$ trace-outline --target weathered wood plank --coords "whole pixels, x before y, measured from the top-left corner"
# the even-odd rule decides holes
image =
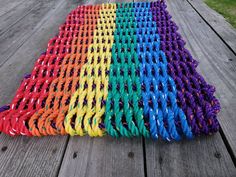
[[[36,31],[31,37],[26,39],[27,40],[1,68],[0,71],[0,79],[2,83],[0,86],[0,105],[7,104],[14,96],[14,94],[21,80],[25,73],[30,73],[32,69],[35,62],[42,52],[44,52],[47,46],[49,39],[53,37],[57,34],[60,23],[61,24],[64,22],[67,15],[71,10],[77,6],[78,2],[74,1],[69,1],[67,4],[62,0],[58,2],[57,6],[48,13],[44,18],[45,23],[37,27]]]
[[[77,175],[92,176],[144,176],[142,148],[141,140],[137,139],[120,139],[116,140],[109,137],[92,139],[88,137],[75,137],[70,139],[68,146],[59,175],[62,176],[79,176]],[[170,174],[166,169],[174,172],[180,176],[198,176],[202,174],[204,176],[216,176],[225,175],[227,169],[228,176],[235,173],[232,168],[232,163],[227,152],[218,133],[214,136],[192,141],[171,144],[161,143],[153,144],[156,143],[148,140],[146,146],[147,158],[148,176],[159,173],[158,170],[161,170],[161,176],[166,176]],[[0,147],[2,150],[0,153],[0,166],[1,176],[56,176],[60,161],[63,155],[63,149],[66,144],[66,137],[46,137],[42,139],[33,138],[29,139],[25,137],[15,138],[11,138],[4,135],[0,135]],[[13,58],[8,61],[4,70],[0,69],[0,77],[3,73],[8,72],[0,80],[5,78],[5,82],[0,88],[7,87],[4,91],[0,90],[0,93],[9,94],[5,98],[9,100],[10,95],[14,93],[17,85],[15,80],[19,81],[24,72],[29,72],[36,58],[45,46],[49,38],[58,29],[53,25],[57,25],[65,12],[71,8],[71,2],[67,4],[66,9],[62,4],[58,10],[58,14],[52,17],[19,49],[21,52],[17,51]],[[150,164],[157,162],[165,165]],[[11,84],[14,91],[9,91]],[[197,168],[202,173],[190,168]],[[1,101],[4,95],[0,95]],[[196,164],[194,161],[198,157]],[[199,168],[195,167],[199,164]],[[7,82],[10,82],[6,87]],[[161,151],[157,152],[158,148]],[[198,57],[196,53],[194,55]]]
[[[66,145],[68,141],[68,136],[53,136],[41,138],[10,137],[1,133],[0,138],[0,176],[57,176]],[[5,84],[1,83],[0,88],[0,95],[1,105],[10,101],[14,94],[24,73],[26,72],[30,72],[34,63],[41,52],[47,48],[47,41],[57,33],[59,25],[64,22],[68,13],[80,3],[79,1],[67,1],[61,0],[53,10],[52,8],[45,18],[46,22],[42,24],[34,34],[34,35],[30,37],[8,61],[8,63],[1,68],[0,73],[4,75],[1,78]]]
[[[68,177],[84,176],[88,177],[93,176],[100,177],[109,176],[118,177],[129,177],[133,176],[138,177],[144,177],[143,153],[141,143],[141,139],[130,139],[126,138],[115,139],[107,136],[100,138],[80,137],[76,137],[70,138],[59,174],[59,177],[69,176]]]
[[[63,155],[65,146],[67,142],[67,138],[65,137],[53,136],[41,138],[19,137],[14,137],[6,136],[1,134],[0,137],[1,141],[0,142],[0,177],[17,177],[21,176],[24,177],[41,176],[45,177],[46,176],[57,176],[57,171]]]
[[[204,0],[188,0],[188,1],[201,16],[214,30],[223,40],[234,52],[236,55],[236,30],[226,21],[224,17],[206,5],[203,1]]]
[[[26,2],[19,5],[13,10],[4,15],[5,16],[0,17],[0,36],[7,31],[10,27],[14,25],[22,19],[34,9],[39,3],[40,2],[36,0],[32,0],[30,1],[26,1]]]
[[[198,59],[200,63],[198,70],[205,77],[208,82],[216,86],[217,91],[216,94],[221,101],[222,109],[219,118],[223,130],[228,133],[228,137],[234,139],[235,133],[235,116],[232,112],[235,106],[231,103],[235,104],[235,80],[235,74],[231,64],[228,59],[230,58],[235,59],[235,56],[210,28],[191,7],[186,1],[180,0],[173,1],[167,0],[168,9],[174,20],[180,28],[180,32],[186,41],[187,45],[194,57]],[[219,133],[215,134],[217,135],[198,138],[192,141],[183,141],[178,143],[168,144],[161,142],[156,143],[148,140],[145,141],[146,151],[147,176],[154,176],[214,176],[218,177],[225,176],[234,176],[236,173],[234,165],[231,158]],[[231,146],[235,148],[234,142],[231,142]],[[227,129],[231,129],[232,132],[227,132]],[[226,106],[231,104],[231,106]]]
[[[6,0],[8,1],[4,0],[1,0],[0,3],[0,17],[15,9],[17,6],[25,2],[26,1],[28,0],[16,0],[18,1],[14,0]]]
[[[30,13],[29,13],[23,18],[13,25],[11,27],[1,34],[0,39],[0,54],[1,52],[0,61],[0,68],[19,48],[19,47],[23,45],[25,41],[37,31],[47,20],[47,19],[50,15],[50,14],[54,9],[57,6],[61,3],[61,1],[53,0],[39,0],[39,2],[36,1],[37,4],[34,6]]]
[[[185,39],[187,39],[187,45],[190,49],[194,57],[198,59],[200,62],[198,69],[208,82],[216,87],[216,95],[219,99],[221,104],[222,109],[218,117],[223,131],[235,155],[236,153],[236,116],[234,112],[236,103],[236,64],[236,57],[220,39],[202,19],[197,14],[191,7],[187,2],[179,1],[174,2],[176,3],[168,3],[175,7],[170,8],[174,15],[173,17],[179,25],[181,31]],[[176,10],[178,7],[178,11]]]
[[[158,176],[165,177],[203,177],[233,177],[236,173],[235,167],[234,167],[220,136],[218,132],[215,136],[203,137],[190,141],[186,140],[179,142],[170,143],[162,142],[157,142],[146,140],[146,152],[147,174],[148,177],[154,177]]]
[[[139,177],[144,176],[144,162],[143,155],[142,142],[141,138],[131,139],[127,139],[123,138],[119,139],[115,139],[107,136],[101,138],[79,137],[71,137],[69,141],[59,174],[60,177],[67,176],[73,177],[78,176],[95,176],[99,177],[106,176],[111,176],[115,177],[122,176],[132,176]],[[113,0],[109,2],[114,2]]]

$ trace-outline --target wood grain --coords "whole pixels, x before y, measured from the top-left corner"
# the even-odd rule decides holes
[[[0,36],[7,32],[13,25],[17,24],[20,20],[24,19],[26,15],[30,14],[37,6],[40,2],[41,1],[34,0],[30,0],[32,1],[27,1],[24,3],[22,3],[17,6],[17,10],[12,10],[5,14],[0,17]]]
[[[226,115],[230,112],[225,109],[224,104],[231,102],[234,102],[232,97],[235,92],[233,88],[235,84],[234,81],[235,74],[229,69],[231,64],[226,62],[230,56],[231,57],[235,58],[234,54],[232,53],[210,28],[192,8],[186,1],[178,0],[175,1],[167,0],[168,10],[173,17],[174,20],[180,28],[180,32],[184,39],[186,39],[187,47],[193,55],[200,63],[198,70],[205,77],[208,82],[216,86],[217,92],[217,96],[220,100],[222,105],[222,110],[219,119],[222,127],[228,125],[228,121],[232,123],[230,128],[235,129],[235,119],[232,113],[230,118]],[[231,158],[219,133],[215,134],[217,135],[198,138],[196,140],[190,141],[185,140],[179,143],[168,144],[161,142],[156,143],[149,140],[145,141],[147,172],[147,176],[195,176],[210,176],[220,177],[227,176],[234,176],[236,173],[234,165]],[[235,130],[234,132],[226,132],[230,135],[235,134]],[[226,93],[227,98],[221,99],[223,98]],[[227,109],[233,110],[233,106]],[[226,127],[224,127],[224,131],[228,131]],[[231,87],[226,84],[224,83],[230,83]],[[225,78],[220,77],[223,75]],[[224,74],[218,74],[223,72]]]
[[[30,176],[57,176],[61,162],[68,140],[68,136],[51,136],[42,138],[18,137],[10,137],[1,133],[0,138],[0,176]],[[46,49],[48,40],[57,34],[59,25],[63,23],[68,13],[79,4],[79,1],[66,1],[62,0],[57,2],[56,6],[51,8],[50,12],[44,17],[44,23],[38,24],[39,22],[34,25],[38,28],[31,37],[27,38],[26,41],[8,61],[1,67],[0,72],[1,77],[0,94],[1,105],[7,103],[9,103],[17,88],[24,73],[31,71],[34,63],[41,53]],[[11,28],[16,28],[16,26],[12,26]]]
[[[150,140],[146,140],[146,152],[147,174],[148,177],[154,177],[158,176],[165,177],[213,177],[233,177],[236,173],[236,171],[219,134],[218,133],[212,136],[197,138],[191,141],[187,140],[184,140],[180,142],[169,143],[165,142],[155,142]]]
[[[141,143],[141,138],[136,138],[132,139],[124,138],[117,139],[106,136],[101,138],[92,138],[85,136],[87,137],[76,137],[70,138],[62,164],[59,175],[59,177],[65,177],[63,176],[74,177],[79,176],[88,177],[92,176],[101,177],[107,176],[112,177],[129,177],[133,176],[138,177],[144,177],[143,153]]]
[[[82,176],[88,177],[92,176],[101,177],[105,176],[120,177],[129,177],[133,176],[138,177],[144,177],[144,164],[142,142],[141,138],[129,139],[122,138],[120,139],[116,139],[106,136],[101,138],[79,137],[71,137],[68,144],[59,175],[61,177],[67,176],[71,177]],[[115,2],[114,0],[109,2]]]
[[[41,138],[13,137],[2,134],[0,136],[0,177],[5,176],[105,176],[178,176],[190,176],[196,177],[200,176],[219,177],[236,176],[235,168],[231,158],[219,133],[213,136],[203,137],[190,141],[185,140],[176,143],[156,142],[149,140],[145,140],[145,146],[143,146],[141,138],[127,139],[123,138],[119,139],[114,139],[108,136],[101,138],[54,136]],[[108,1],[90,1],[68,0],[38,1],[40,8],[35,4],[37,10],[30,11],[32,2],[21,0],[17,1],[13,0],[6,1],[0,0],[0,28],[9,31],[14,37],[4,35],[0,36],[0,74],[1,85],[0,86],[0,105],[9,103],[13,97],[23,75],[30,72],[34,63],[39,56],[46,48],[48,40],[57,33],[59,25],[64,22],[67,14],[78,5],[99,3]],[[236,152],[236,140],[235,136],[236,118],[234,112],[236,105],[236,82],[236,69],[235,56],[224,43],[196,12],[189,4],[186,0],[178,0],[174,1],[168,0],[168,9],[180,28],[180,32],[187,42],[187,46],[195,58],[201,62],[197,70],[205,77],[208,82],[216,86],[217,91],[216,95],[220,99],[222,108],[219,118],[222,130],[234,153]],[[25,24],[29,24],[29,28],[22,28]],[[2,53],[7,50],[9,53]],[[25,6],[21,5],[25,2]],[[24,16],[21,20],[20,16]]]
[[[206,81],[216,87],[216,96],[220,101],[222,109],[218,117],[220,124],[225,135],[235,155],[236,151],[236,116],[234,112],[236,107],[236,57],[221,40],[201,18],[191,7],[186,1],[181,1],[179,0],[174,2],[168,1],[170,5],[170,10],[172,13],[174,19],[179,26],[182,34],[187,41],[187,46],[190,50],[193,56],[200,62],[198,67],[198,71],[205,77]]]
[[[55,36],[58,32],[59,25],[63,23],[68,13],[79,4],[78,1],[68,1],[67,3],[63,0],[57,2],[57,6],[53,7],[48,14],[43,18],[44,23],[39,22],[35,25],[37,29],[30,37],[25,39],[26,41],[20,47],[9,59],[0,69],[0,78],[1,82],[0,89],[0,105],[6,104],[10,102],[10,101],[14,96],[14,94],[22,79],[25,73],[30,73],[32,69],[35,62],[42,52],[46,50],[49,39]],[[16,26],[11,27],[16,28]]]
[[[21,7],[21,5],[11,12],[19,12],[13,15],[19,15],[19,21],[14,19],[18,17],[9,18],[10,21],[6,22],[12,24],[4,29],[3,28],[0,34],[0,67],[14,54],[15,54],[18,49],[27,41],[29,37],[33,36],[36,31],[45,23],[50,15],[55,9],[58,6],[63,2],[60,0],[38,0],[40,1],[35,1],[35,2],[32,7],[30,5],[27,10],[26,8],[25,10],[30,12],[21,11],[20,9],[17,9]],[[4,27],[4,23],[0,25]],[[25,16],[22,19],[21,16]],[[23,5],[26,4],[25,2]]]
[[[33,137],[12,137],[5,135],[1,134],[0,137],[0,177],[30,177],[35,176],[39,177],[52,176],[57,176],[57,172],[63,155],[65,146],[67,142],[67,138],[65,137],[54,136],[50,136],[42,138]]]
[[[26,1],[28,0],[16,0],[18,1],[14,0],[1,0],[0,3],[0,17],[6,14],[11,11],[13,11],[16,7],[17,9],[17,6],[25,2]]]
[[[236,53],[236,30],[226,21],[224,17],[206,5],[203,1],[204,0],[188,0],[188,1],[201,16],[211,27],[223,40],[234,52],[235,55]]]

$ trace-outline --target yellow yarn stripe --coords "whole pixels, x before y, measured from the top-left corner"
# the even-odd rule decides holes
[[[111,60],[111,50],[113,43],[114,39],[113,34],[115,30],[116,6],[115,4],[103,4],[100,10],[100,17],[98,20],[97,28],[94,32],[94,37],[93,43],[89,46],[88,53],[88,62],[84,64],[81,70],[80,77],[80,86],[73,96],[70,103],[70,109],[66,117],[65,122],[65,127],[67,132],[71,135],[77,134],[81,136],[87,133],[90,136],[103,136],[104,130],[100,129],[99,125],[105,112],[105,105],[102,105],[102,101],[107,99],[108,91],[108,83],[109,79],[108,76],[107,71],[109,71]],[[72,119],[76,114],[75,123],[75,130],[71,125]],[[78,102],[76,107],[76,102]]]

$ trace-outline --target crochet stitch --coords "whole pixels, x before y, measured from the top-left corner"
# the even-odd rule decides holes
[[[167,62],[165,54],[159,50],[160,43],[160,39],[157,31],[156,24],[152,20],[152,13],[148,10],[150,10],[150,3],[136,3],[135,6],[137,7],[136,14],[138,24],[138,28],[136,28],[139,42],[137,50],[141,60],[142,60],[142,64],[140,70],[140,74],[143,85],[143,94],[142,92],[144,103],[144,115],[149,116],[150,127],[150,131],[151,135],[154,139],[158,139],[158,134],[166,140],[170,140],[170,138],[177,140],[181,139],[179,133],[183,133],[190,138],[192,137],[192,133],[187,123],[186,118],[182,110],[178,106],[176,102],[176,95],[177,93],[175,84],[172,78],[168,75],[167,70]],[[176,127],[178,126],[177,121],[181,122],[181,127]],[[177,129],[180,131],[178,133]]]
[[[172,20],[166,8],[166,3],[162,0],[154,2],[117,3],[83,6],[79,6],[68,15],[64,24],[60,26],[58,35],[49,40],[47,50],[37,60],[31,73],[26,75],[22,81],[10,105],[0,107],[0,131],[12,136],[19,135],[33,136],[60,135],[68,134],[72,136],[77,135],[102,136],[106,134],[115,137],[130,137],[143,136],[147,138],[170,140],[179,140],[183,137],[192,138],[201,134],[210,134],[216,132],[219,128],[219,123],[217,119],[217,114],[220,110],[220,105],[214,94],[215,88],[207,83],[204,79],[196,70],[198,63],[185,47],[185,43],[178,31],[178,27]]]
[[[181,37],[181,35],[177,32],[178,28],[176,24],[171,20],[171,17],[167,11],[164,1],[159,1],[151,3],[151,9],[153,16],[153,21],[156,21],[157,26],[158,30],[158,34],[160,34],[161,42],[161,48],[167,56],[168,64],[168,69],[169,73],[174,80],[177,86],[178,96],[178,102],[180,106],[184,111],[187,116],[188,121],[191,127],[194,134],[198,135],[201,133],[207,134],[215,132],[219,129],[219,124],[216,115],[220,109],[219,101],[214,97],[215,88],[212,86],[206,83],[202,76],[197,73],[196,69],[198,62],[192,58],[191,54],[188,50],[184,48],[185,42]]]
[[[139,99],[140,101],[141,91],[140,82],[139,78],[138,73],[139,62],[137,53],[135,51],[137,41],[134,30],[135,24],[135,18],[134,13],[132,10],[132,3],[128,4],[119,4],[116,13],[116,20],[117,28],[114,35],[115,37],[115,42],[112,48],[112,65],[110,69],[109,77],[110,87],[107,101],[106,106],[105,125],[109,134],[116,137],[120,135],[128,137],[142,135],[149,136],[148,132],[145,127],[143,119],[142,110],[138,104]],[[126,18],[128,16],[131,18]]]

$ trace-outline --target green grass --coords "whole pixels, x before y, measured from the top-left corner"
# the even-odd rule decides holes
[[[226,20],[235,28],[236,28],[236,0],[204,0],[207,5],[225,17]]]

